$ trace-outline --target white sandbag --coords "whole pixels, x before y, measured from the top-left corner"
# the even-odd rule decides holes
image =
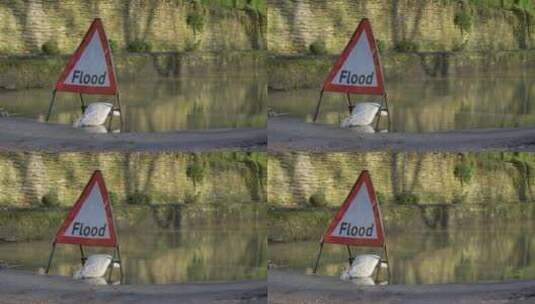
[[[112,103],[95,102],[97,103],[92,103],[88,105],[82,117],[81,117],[74,122],[74,127],[97,126],[104,124],[109,114],[113,107]]]
[[[112,260],[112,256],[104,254],[95,254],[97,255],[92,255],[88,257],[84,265],[81,269],[74,273],[73,278],[77,279],[98,278],[104,276]]]
[[[354,108],[350,116],[344,119],[341,123],[340,127],[345,128],[356,126],[365,126],[370,125],[373,121],[375,117],[381,106],[378,103],[364,102],[362,103],[358,103]]]
[[[373,273],[381,259],[378,255],[367,254],[365,255],[361,255],[357,256],[353,262],[349,271],[350,278],[360,278],[369,277],[373,275]]]

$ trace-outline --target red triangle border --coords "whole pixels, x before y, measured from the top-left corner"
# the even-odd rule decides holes
[[[88,246],[117,247],[117,239],[115,227],[112,214],[112,210],[107,189],[101,172],[100,170],[96,170],[93,174],[73,207],[72,207],[63,223],[57,233],[55,238],[54,243],[73,244]],[[100,192],[102,196],[110,234],[110,238],[106,239],[91,239],[80,237],[65,236],[64,234],[80,210],[95,185],[100,188]]]
[[[365,18],[360,21],[360,22],[351,39],[346,46],[344,50],[335,63],[323,85],[323,90],[325,91],[372,95],[384,95],[385,90],[384,85],[383,73],[379,54],[369,20]],[[366,32],[374,63],[377,79],[377,86],[373,87],[365,86],[353,86],[332,84],[332,81],[342,67],[364,31]]]
[[[358,246],[377,247],[383,247],[385,242],[384,239],[384,229],[381,214],[371,179],[368,170],[362,171],[349,194],[331,222],[327,231],[324,235],[323,242],[329,243]],[[366,184],[368,193],[372,206],[375,224],[377,228],[377,238],[375,239],[339,237],[337,236],[331,236],[332,233],[342,219],[347,210],[358,193],[363,184]]]
[[[68,62],[55,85],[55,89],[58,91],[64,91],[69,92],[91,94],[114,95],[117,93],[117,85],[111,52],[106,34],[104,30],[102,22],[100,18],[95,18],[85,35],[81,43],[78,47],[75,52],[70,58]],[[96,87],[81,85],[64,84],[64,82],[67,77],[78,61],[89,43],[95,32],[99,35],[100,40],[103,50],[106,62],[107,70],[109,77],[109,87]]]

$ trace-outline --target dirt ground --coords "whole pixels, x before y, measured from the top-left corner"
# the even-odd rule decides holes
[[[368,134],[360,133],[355,129],[342,129],[337,126],[330,125],[306,123],[298,119],[283,116],[268,119],[268,151],[280,152],[296,150],[301,151],[326,152],[391,150],[396,151],[446,151],[459,152],[489,150],[535,151],[535,127],[457,130],[448,132],[424,133],[382,133]]]
[[[464,284],[445,284],[404,286],[400,285],[359,287],[350,281],[342,281],[336,277],[312,276],[277,270],[270,270],[268,278],[268,301],[272,304],[290,304],[313,303],[318,304],[327,303],[331,304],[344,303],[388,304],[393,303],[399,304],[408,303],[414,304],[423,303],[435,303],[478,304],[535,303],[535,281],[517,281]]]
[[[266,281],[255,281],[208,283],[198,283],[155,285],[93,286],[82,281],[76,281],[66,277],[38,275],[30,272],[0,269],[0,304],[20,304],[45,303],[49,304],[78,303],[145,303],[219,303],[223,304],[240,303],[254,304],[267,303],[267,296]]]
[[[199,152],[225,149],[238,150],[261,150],[265,149],[267,142],[266,130],[261,128],[212,129],[155,133],[128,133],[94,134],[88,133],[81,129],[75,129],[68,125],[48,123],[42,123],[35,120],[20,118],[0,118],[0,151],[23,151],[34,150],[51,152],[74,151],[163,151],[170,150],[188,152]]]

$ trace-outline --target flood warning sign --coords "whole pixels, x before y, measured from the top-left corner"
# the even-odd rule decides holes
[[[116,247],[116,237],[114,224],[107,190],[102,175],[100,171],[95,171],[90,180],[84,189],[80,197],[69,213],[56,235],[55,243],[79,244],[89,246],[99,246]]]
[[[59,79],[56,83],[56,90],[63,91],[92,94],[102,94],[111,95],[116,94],[117,88],[111,53],[106,35],[101,20],[97,18],[93,22],[78,48],[69,60]]]
[[[380,63],[379,56],[374,37],[368,19],[362,19],[348,44],[334,65],[324,83],[323,88],[326,91],[331,91],[360,94],[371,94],[380,95],[384,94],[384,87],[382,71]]]
[[[363,171],[354,185],[351,191],[331,223],[324,237],[324,242],[348,245],[354,245],[378,247],[382,247],[384,243],[383,225],[381,216],[375,193],[368,171]]]

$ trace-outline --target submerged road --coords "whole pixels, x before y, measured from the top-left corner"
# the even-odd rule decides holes
[[[290,304],[313,303],[318,304],[357,303],[384,304],[391,303],[402,304],[407,303],[416,304],[420,303],[447,304],[454,303],[473,304],[477,303],[481,304],[530,303],[535,303],[535,281],[519,281],[497,282],[466,284],[445,284],[405,286],[401,285],[381,286],[359,287],[350,281],[342,281],[336,277],[312,276],[273,270],[269,270],[268,283],[269,304]]]
[[[124,133],[94,134],[66,125],[50,123],[42,123],[35,120],[20,118],[0,118],[0,151],[22,151],[35,150],[51,152],[74,151],[164,151],[169,150],[187,152],[197,152],[227,149],[234,150],[264,150],[267,143],[266,129],[260,128],[239,128],[195,130],[153,133]]]
[[[312,151],[316,152],[393,150],[394,151],[448,151],[461,152],[487,150],[535,151],[535,127],[478,129],[458,130],[447,132],[421,133],[378,133],[372,134],[358,133],[356,129],[342,129],[337,126],[331,125],[306,123],[299,119],[282,116],[268,119],[268,150],[276,152],[293,151]]]
[[[0,270],[0,304],[54,303],[108,303],[112,304],[119,303],[156,303],[160,304],[171,303],[247,303],[254,304],[267,303],[267,294],[266,281],[255,281],[208,283],[187,283],[181,284],[147,285],[99,286],[94,286],[82,281],[77,281],[66,277],[38,275],[30,272],[10,270]]]

